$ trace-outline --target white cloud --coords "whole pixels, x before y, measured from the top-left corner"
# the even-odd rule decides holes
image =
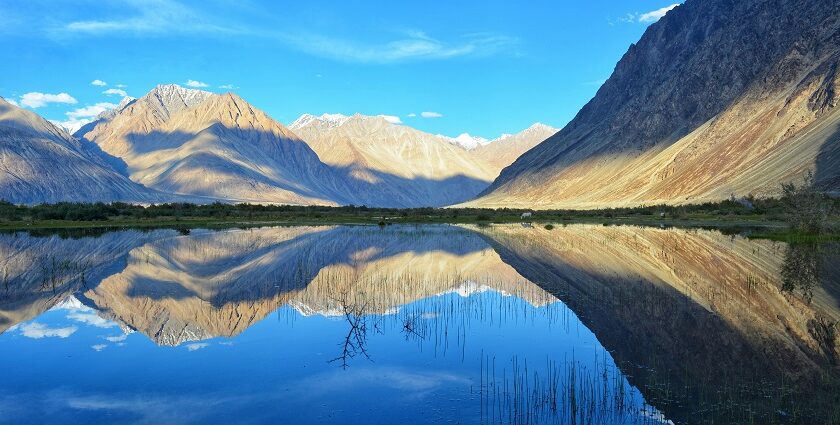
[[[98,344],[91,346],[92,349],[98,352],[99,352],[107,348],[107,345],[105,344]]]
[[[410,113],[406,116],[408,117],[412,117],[411,118],[418,116],[414,113]]]
[[[226,85],[222,85],[218,86],[218,88],[223,89],[231,90],[236,88],[234,85],[230,84],[224,84]]]
[[[31,92],[25,94],[20,97],[20,104],[27,107],[33,108],[37,108],[45,106],[50,103],[74,104],[78,101],[68,94],[63,92],[58,94],[51,94],[36,92]]]
[[[380,115],[378,116],[393,124],[402,124],[402,123],[401,119],[397,116],[389,115]]]
[[[103,112],[116,108],[118,105],[111,103],[105,102],[101,102],[94,105],[76,109],[65,113],[71,119],[87,118],[91,118],[95,117]]]
[[[47,120],[57,126],[62,128],[72,135],[82,127],[87,124],[93,121],[92,119],[69,119],[64,121],[54,120]]]
[[[103,94],[108,95],[117,95],[121,97],[125,97],[128,96],[127,92],[124,90],[111,88],[113,89],[108,89],[104,91],[103,90]]]
[[[123,89],[127,87],[126,85],[122,84],[116,84],[115,87],[119,88],[123,88]]]
[[[22,325],[18,328],[23,336],[28,338],[39,339],[50,337],[67,338],[78,330],[78,328],[74,326],[59,328],[51,328],[46,325],[36,322]]]
[[[95,79],[89,84],[96,86],[107,86],[107,83],[101,80],[97,79]]]
[[[206,83],[200,81],[194,80],[188,80],[185,84],[186,86],[196,88],[202,88],[210,86]]]
[[[122,334],[118,336],[109,336],[105,338],[107,341],[112,342],[121,342],[126,340],[128,335],[126,334]]]
[[[194,344],[190,344],[186,345],[187,350],[191,352],[203,349],[209,346],[209,343],[192,343]]]
[[[424,118],[439,118],[444,116],[440,113],[431,111],[427,111],[425,112],[421,112],[420,116],[421,115]]]
[[[93,121],[94,118],[103,112],[116,108],[118,105],[106,102],[102,102],[94,105],[75,109],[65,113],[68,119],[64,121],[51,120],[52,123],[64,128],[66,130],[71,134],[75,132],[85,125]]]
[[[67,315],[67,318],[72,320],[92,326],[102,328],[106,328],[117,327],[116,323],[107,320],[99,316],[92,312],[78,311],[73,311]]]
[[[680,5],[677,3],[652,11],[642,14],[638,16],[638,22],[645,23],[652,23],[657,21],[664,16],[668,12],[673,9]]]

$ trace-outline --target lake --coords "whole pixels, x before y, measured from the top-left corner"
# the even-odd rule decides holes
[[[0,233],[0,356],[6,364],[0,373],[0,423],[328,423],[579,424],[740,423],[823,423],[840,420],[840,336],[840,250],[837,243],[791,245],[710,230],[572,224],[551,229],[521,225],[470,226],[466,225],[270,227],[221,230],[126,230],[89,234]]]

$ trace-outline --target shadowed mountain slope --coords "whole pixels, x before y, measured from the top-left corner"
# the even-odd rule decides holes
[[[0,199],[15,203],[28,204],[65,201],[122,201],[143,203],[167,200],[174,198],[143,187],[133,182],[113,169],[104,156],[74,138],[63,130],[34,113],[11,104],[0,98]]]
[[[357,201],[368,205],[405,207],[426,206],[442,206],[464,201],[478,194],[508,165],[517,157],[553,133],[551,127],[536,125],[516,135],[510,135],[473,149],[466,148],[452,139],[423,132],[404,125],[394,124],[379,116],[325,114],[321,116],[304,115],[288,127],[306,141],[324,162],[343,171],[350,190]]]
[[[609,79],[564,129],[516,160],[471,206],[554,208],[590,208],[661,203],[679,204],[723,199],[733,195],[778,195],[781,182],[797,180],[808,170],[816,169],[817,184],[825,190],[839,190],[838,131],[840,116],[836,98],[840,85],[840,3],[836,0],[688,0],[649,27],[639,42],[629,48]]]
[[[625,226],[575,225],[546,230],[539,228],[524,230],[505,225],[479,229],[504,261],[529,280],[561,299],[599,339],[651,403],[678,423],[709,423],[732,422],[734,418],[749,411],[755,421],[763,423],[795,405],[801,423],[822,423],[832,411],[831,396],[819,388],[825,377],[840,378],[840,339],[833,330],[840,319],[840,304],[836,247],[803,261],[790,260],[800,247],[728,236],[715,231],[664,229]],[[786,291],[782,269],[793,269],[793,275],[807,275],[809,270],[820,270],[817,282],[810,282],[812,297],[804,297],[802,290]],[[779,398],[778,388],[791,392],[786,400]]]
[[[294,204],[320,204],[335,205],[344,201],[342,183],[308,146],[287,129],[234,94],[216,95],[208,92],[186,89],[172,84],[157,87],[146,95],[127,105],[111,117],[106,117],[77,135],[95,143],[109,154],[125,162],[127,172],[133,181],[167,192],[226,200]]]

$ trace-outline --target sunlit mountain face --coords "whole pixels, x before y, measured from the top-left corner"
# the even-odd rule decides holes
[[[837,245],[789,245],[708,231],[616,226],[572,225],[548,229],[508,225],[502,226],[380,226],[266,227],[249,229],[121,231],[94,235],[0,234],[0,355],[7,363],[0,385],[0,422],[144,423],[148,422],[441,423],[663,423],[826,422],[836,415],[839,341],[835,329],[840,317],[840,274]]]

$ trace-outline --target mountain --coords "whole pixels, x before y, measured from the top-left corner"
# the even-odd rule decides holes
[[[17,324],[32,319],[70,297],[71,304],[119,324],[124,329],[136,329],[160,345],[172,345],[219,336],[235,336],[287,303],[304,315],[340,316],[347,302],[364,305],[368,314],[385,314],[424,298],[433,303],[441,294],[457,293],[465,297],[474,292],[490,290],[517,296],[538,307],[557,300],[507,266],[479,235],[464,229],[447,226],[389,226],[387,230],[361,226],[316,227],[294,226],[220,231],[197,231],[182,236],[171,230],[111,232],[97,238],[32,237],[27,235],[0,235],[0,269],[4,270],[4,285],[0,285],[0,334]]]
[[[828,191],[840,191],[840,110],[837,106],[840,83],[840,6],[836,0],[687,0],[648,28],[638,43],[631,46],[597,94],[564,129],[507,167],[479,199],[467,204],[473,206],[544,208],[588,208],[663,203],[680,204],[723,199],[733,195],[778,196],[780,183],[800,179],[809,169],[815,171],[817,186]]]
[[[359,114],[348,117],[333,115],[324,115],[320,117],[305,115],[290,125],[290,129],[300,136],[317,153],[321,160],[345,173],[347,182],[351,187],[351,192],[358,202],[370,205],[402,207],[421,206],[441,206],[463,201],[473,197],[486,187],[497,175],[498,171],[472,157],[469,152],[437,136],[422,132],[407,126],[394,124],[379,116],[364,116]]]
[[[476,147],[473,154],[484,162],[500,170],[510,165],[520,156],[531,149],[555,134],[558,130],[550,126],[540,123],[535,123],[530,127],[517,134],[508,134]]]
[[[170,197],[145,188],[133,182],[113,169],[104,155],[96,149],[72,137],[64,130],[33,113],[13,105],[0,98],[0,198],[9,202],[30,204],[48,202],[71,201],[121,201],[143,203],[170,199]]]
[[[779,417],[779,407],[770,403],[764,389],[783,385],[792,388],[790,393],[803,395],[796,408],[810,416],[802,423],[825,423],[832,404],[820,399],[826,376],[839,376],[840,340],[833,331],[822,330],[840,321],[838,250],[827,245],[817,250],[799,246],[725,235],[717,231],[660,229],[650,227],[585,225],[566,226],[552,230],[506,226],[477,227],[502,259],[524,277],[560,299],[598,339],[648,401],[675,423],[716,423],[726,423],[732,419],[732,410],[712,406],[703,400],[726,400],[756,418],[756,423],[769,423]],[[783,269],[809,280],[810,296],[779,289],[789,284]],[[805,271],[819,263],[817,275]]]
[[[380,116],[326,114],[319,116],[305,114],[288,127],[301,137],[317,153],[321,160],[344,173],[356,203],[381,206],[411,207],[422,206],[444,206],[470,199],[480,192],[508,165],[518,156],[550,135],[546,126],[535,126],[519,134],[490,141],[464,134],[456,138],[430,134],[402,125],[392,123]]]
[[[468,133],[463,133],[453,138],[444,136],[440,136],[450,142],[463,148],[468,150],[472,150],[490,143],[490,140],[477,136],[473,136]]]
[[[126,172],[134,182],[166,192],[232,201],[293,204],[318,204],[335,205],[343,202],[344,185],[307,145],[285,127],[232,93],[218,94],[171,85],[160,85],[144,96],[128,103],[111,115],[103,117],[92,125],[81,130],[76,136],[97,144],[104,152],[124,162]]]

